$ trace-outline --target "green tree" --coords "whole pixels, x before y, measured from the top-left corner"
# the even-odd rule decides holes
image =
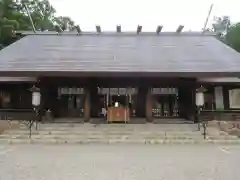
[[[213,31],[218,34],[217,35],[218,39],[219,39],[223,42],[231,47],[237,51],[240,52],[240,23],[238,23],[232,24],[229,16],[223,16],[221,17],[217,17],[216,16],[215,21],[212,26],[213,26]]]
[[[72,30],[75,26],[73,21],[69,17],[61,16],[58,17],[55,15],[56,11],[53,6],[52,6],[48,0],[25,0],[24,2],[25,4],[28,8],[34,23],[36,30],[42,30],[40,31],[49,30],[55,30],[55,26],[59,26],[63,31],[68,30]]]
[[[24,0],[23,2],[26,6],[28,9],[34,23],[36,30],[44,31],[45,30],[54,30],[54,22],[56,10],[52,7],[48,0]],[[27,13],[26,11],[25,9],[25,13]],[[30,23],[30,21],[28,22]],[[32,24],[28,24],[30,25]]]
[[[33,21],[34,26],[36,30],[43,31],[47,30],[51,31],[56,30],[56,26],[61,29],[69,31],[74,29],[75,26],[73,21],[68,17],[62,17],[64,16],[56,17],[56,10],[52,6],[48,0],[0,0],[0,49],[5,46],[10,44],[20,37],[16,37],[14,33],[16,29],[17,30],[32,30],[32,24],[29,18],[28,13],[29,12]],[[27,6],[27,11],[26,9]]]
[[[230,27],[231,23],[230,18],[229,16],[224,16],[220,17],[215,17],[214,19],[214,23],[212,24],[214,32],[218,33],[219,36],[223,36],[226,35],[227,32],[229,27]]]
[[[4,47],[4,45],[7,45],[13,42],[14,38],[14,30],[19,28],[19,24],[16,19],[21,16],[21,13],[19,13],[19,8],[20,8],[17,3],[17,1],[11,0],[2,0],[4,1],[0,1],[0,48]]]
[[[223,42],[223,43],[228,44],[226,40],[226,35],[228,32],[228,30],[231,24],[230,17],[228,16],[224,16],[220,17],[214,17],[214,23],[212,24],[212,28],[211,30],[216,33],[218,39]]]
[[[73,21],[68,17],[62,16],[58,16],[60,17],[56,17],[54,20],[54,21],[56,24],[57,25],[64,31],[70,31],[74,30],[76,26],[75,27],[74,21]]]
[[[240,23],[236,23],[236,24],[231,25],[229,28],[225,38],[226,38],[226,40],[227,44],[233,48],[237,51],[240,52]]]

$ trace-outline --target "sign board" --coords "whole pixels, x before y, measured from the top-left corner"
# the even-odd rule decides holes
[[[151,91],[152,94],[166,94],[164,95],[172,94],[176,94],[177,96],[178,92],[178,89],[176,88],[152,88]]]
[[[84,94],[84,88],[70,87],[71,88],[67,87],[61,87],[57,89],[59,90],[58,91],[59,95],[63,95],[70,94],[68,95],[73,94]]]
[[[110,88],[110,94],[113,95],[118,95],[119,93],[119,89],[117,88]]]
[[[126,95],[127,91],[127,89],[125,88],[119,88],[119,95]]]
[[[136,94],[137,94],[137,89],[135,88],[130,88],[132,87],[128,88],[127,89],[127,94],[131,95]]]
[[[128,95],[137,94],[137,88],[133,88],[132,87],[128,88],[98,88],[98,92],[99,94],[103,94],[118,95]]]

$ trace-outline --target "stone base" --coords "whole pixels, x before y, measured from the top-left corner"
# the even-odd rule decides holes
[[[4,132],[6,130],[13,129],[17,129],[21,126],[20,125],[18,121],[12,121],[4,120],[0,120],[0,134]]]
[[[240,136],[240,121],[222,121],[212,120],[214,121],[209,121],[208,123],[208,127],[214,127],[220,130],[221,131],[227,132],[227,133],[231,135]]]

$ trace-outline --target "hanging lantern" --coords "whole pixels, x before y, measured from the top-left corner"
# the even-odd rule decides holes
[[[201,86],[201,87],[196,90],[196,106],[203,106],[204,104],[204,92],[207,90],[205,88]]]
[[[30,89],[32,93],[32,105],[36,107],[40,105],[41,101],[41,96],[40,89],[34,86]]]
[[[196,92],[196,106],[203,106],[204,104],[204,93],[202,92]]]

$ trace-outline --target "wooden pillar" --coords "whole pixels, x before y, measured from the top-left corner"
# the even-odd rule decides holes
[[[146,99],[146,118],[148,122],[151,122],[152,120],[152,100],[150,88],[149,88],[147,92]]]
[[[197,110],[196,112],[196,82],[193,87],[192,85],[191,94],[192,95],[191,102],[192,102],[191,105],[191,109],[190,120],[195,121],[196,118],[195,118]]]
[[[225,110],[230,108],[229,92],[229,88],[225,86],[224,88],[223,86],[223,96],[224,108]]]
[[[90,94],[89,88],[85,88],[85,96],[84,111],[84,121],[87,122],[90,120],[90,114],[91,104],[90,97],[91,99]]]
[[[137,93],[136,98],[135,105],[134,105],[136,109],[136,117],[142,118],[146,118],[146,106],[147,108],[146,104],[147,94],[148,89],[144,87],[139,87],[138,90],[138,95]]]

